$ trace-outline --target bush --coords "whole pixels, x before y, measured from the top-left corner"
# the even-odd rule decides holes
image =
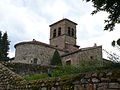
[[[25,76],[25,79],[28,80],[36,80],[44,78],[53,77],[66,76],[71,75],[75,75],[80,73],[91,72],[101,71],[105,70],[109,70],[117,68],[120,68],[120,63],[109,63],[103,64],[101,65],[98,61],[94,62],[95,64],[89,62],[83,61],[85,62],[81,62],[81,64],[77,66],[68,65],[64,66],[57,66],[57,68],[50,71],[50,73],[35,74],[27,76]]]
[[[56,65],[61,66],[62,64],[61,58],[59,53],[56,49],[51,60],[51,65]]]
[[[57,69],[53,70],[51,74],[53,78],[54,77],[55,77],[67,75],[78,74],[84,72],[88,72],[97,70],[97,67],[95,66],[91,66],[87,65],[89,66],[76,66],[78,67],[74,66],[65,66],[60,68],[62,69]]]

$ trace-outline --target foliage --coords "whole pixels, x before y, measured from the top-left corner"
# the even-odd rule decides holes
[[[104,23],[107,23],[105,27],[104,26],[104,30],[108,30],[112,31],[114,29],[115,25],[115,24],[119,24],[120,22],[120,1],[118,0],[84,0],[88,2],[91,1],[92,2],[94,7],[96,8],[92,13],[92,14],[96,14],[97,12],[104,11],[108,13],[109,13],[108,19],[104,21],[106,22]]]
[[[96,71],[100,68],[102,67],[101,62],[97,61],[93,61],[95,62],[91,61],[90,62],[88,61],[81,61],[81,64],[76,66],[68,65],[67,65],[63,67],[60,68],[62,69],[56,69],[52,72],[52,76],[54,77],[59,76],[69,75],[73,74],[77,74],[85,72]]]
[[[33,74],[24,76],[24,79],[29,80],[36,80],[44,78],[47,78],[48,76],[48,74],[44,73],[40,73],[42,74]]]
[[[89,66],[88,64],[87,68],[85,64],[85,66],[81,66],[75,67],[77,66],[73,66],[69,65],[71,66],[58,67],[60,68],[55,69],[51,72],[51,76],[48,75],[48,73],[35,74],[29,75],[24,76],[25,79],[28,80],[36,80],[50,77],[56,77],[63,76],[74,75],[85,72],[89,72],[95,70],[93,71],[97,71],[97,67],[95,66]]]
[[[3,58],[3,51],[2,46],[3,48],[2,43],[2,34],[0,30],[0,60],[4,59]]]
[[[120,51],[120,38],[115,41],[114,39],[111,44],[112,44],[112,46],[116,48]],[[114,60],[119,61],[120,60],[120,56],[116,54],[111,55],[114,56],[111,60]]]
[[[114,39],[111,44],[113,45],[111,46],[118,48],[116,49],[120,50],[120,38],[115,41]],[[120,58],[120,56],[114,53],[110,55],[110,60],[113,60],[119,62]]]
[[[6,31],[2,36],[2,34],[0,30],[0,60],[2,60],[6,61],[10,59],[7,57],[9,49],[10,41],[8,40],[8,36]]]
[[[115,62],[119,62],[120,58],[120,56],[115,53],[110,53],[107,58],[112,61]]]
[[[8,36],[6,31],[3,35],[2,40],[3,47],[3,51],[4,57],[3,56],[4,60],[8,60],[10,58],[7,57],[9,49],[10,41],[8,40]]]
[[[105,63],[101,64],[101,61],[81,61],[81,64],[77,66],[68,65],[62,66],[58,66],[56,69],[52,70],[50,74],[52,75],[50,76],[49,77],[48,73],[35,74],[26,76],[24,78],[27,80],[36,80],[44,78],[55,77],[67,77],[71,75],[77,75],[81,73],[90,72],[97,72],[106,70],[119,69],[120,67],[120,63],[118,62],[113,62],[109,61]],[[95,63],[92,63],[93,62]]]
[[[116,49],[120,50],[120,38],[115,41],[114,39],[111,44],[113,45],[111,46],[118,48]]]
[[[51,65],[62,65],[62,63],[60,55],[58,51],[56,49],[54,53],[54,54],[51,60]]]

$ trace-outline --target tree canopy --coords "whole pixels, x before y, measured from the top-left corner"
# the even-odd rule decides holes
[[[2,36],[1,30],[0,32],[0,60],[4,61],[8,61],[9,59],[8,54],[10,42],[8,39],[8,36],[6,31]]]
[[[120,51],[120,38],[116,40],[113,40],[112,45],[113,47],[117,47]]]
[[[51,65],[62,65],[62,63],[60,55],[58,51],[56,49],[51,60]]]
[[[97,12],[104,11],[108,13],[109,13],[108,18],[109,19],[105,20],[106,26],[105,24],[104,30],[107,30],[112,31],[114,29],[115,25],[120,23],[120,0],[85,0],[86,2],[90,2],[91,1],[92,2],[94,7],[95,7],[95,9],[92,13],[92,14],[96,14]]]

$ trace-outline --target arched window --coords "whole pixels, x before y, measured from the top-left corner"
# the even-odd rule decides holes
[[[72,27],[72,36],[74,36],[74,29]]]
[[[58,30],[58,36],[62,35],[61,34],[61,27],[59,27]]]
[[[53,34],[53,38],[56,37],[56,29],[54,29]]]
[[[70,27],[68,27],[68,34],[70,37]]]

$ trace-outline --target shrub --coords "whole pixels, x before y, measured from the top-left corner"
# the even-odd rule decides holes
[[[60,65],[61,67],[62,63],[61,58],[59,53],[56,49],[54,53],[54,54],[51,60],[51,65]]]

